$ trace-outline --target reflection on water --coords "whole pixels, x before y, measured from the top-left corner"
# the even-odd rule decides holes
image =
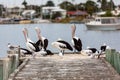
[[[35,27],[39,27],[41,30],[42,35],[46,37],[47,39],[48,37],[49,43],[48,49],[49,49],[53,52],[57,52],[59,51],[55,48],[51,46],[51,42],[55,41],[59,38],[63,39],[67,41],[71,44],[71,29],[70,25],[72,24],[17,24],[19,25],[15,24],[11,24],[9,25],[0,25],[0,50],[1,54],[0,52],[0,57],[6,56],[6,51],[8,50],[7,45],[9,43],[16,45],[20,45],[20,46],[25,48],[25,40],[22,32],[22,28],[26,27],[28,29],[30,38],[32,39],[30,40],[37,41],[38,39],[35,31]],[[76,36],[80,37],[82,41],[83,45],[83,49],[86,49],[87,46],[94,47],[96,47],[98,50],[101,44],[105,43],[113,48],[118,49],[116,50],[120,50],[119,46],[120,42],[120,33],[119,29],[118,31],[99,31],[87,30],[85,25],[83,24],[76,24],[77,29],[76,30]]]

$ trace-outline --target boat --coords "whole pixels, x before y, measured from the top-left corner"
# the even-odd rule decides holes
[[[88,30],[120,30],[120,17],[95,17],[94,19],[87,22],[85,24]]]

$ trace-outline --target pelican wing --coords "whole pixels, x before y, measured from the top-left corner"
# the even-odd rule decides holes
[[[101,45],[100,50],[105,51],[106,50],[106,46],[102,46]]]
[[[82,43],[79,37],[78,42],[78,43],[82,48]]]
[[[78,38],[73,38],[74,46],[74,47],[77,51],[81,51],[82,49],[82,44],[80,39]]]
[[[31,48],[32,47],[31,49],[35,49],[33,50],[36,52],[40,51],[39,46],[34,43],[30,42],[28,42],[32,44]],[[35,48],[33,48],[33,47],[34,47]]]
[[[35,50],[35,47],[29,42],[27,42],[26,45],[27,49],[32,52],[36,51]]]
[[[95,48],[87,48],[90,50],[94,53],[96,53],[97,49]]]
[[[42,42],[43,41],[39,40],[35,43],[37,46],[43,46]]]
[[[60,40],[56,42],[59,42],[65,45],[64,48],[65,46],[67,50],[68,49],[72,51],[73,49],[69,43],[65,41],[61,40]]]
[[[32,52],[24,48],[20,48],[20,51],[24,53],[25,54],[32,54]]]
[[[44,45],[43,46],[45,50],[46,50],[46,49],[48,45],[48,39],[44,39],[44,43],[43,41]]]

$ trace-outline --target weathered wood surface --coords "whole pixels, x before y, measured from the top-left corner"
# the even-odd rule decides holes
[[[92,59],[86,56],[84,56],[80,54],[66,54],[62,57],[60,57],[57,55],[50,56],[35,58],[36,59],[31,58],[27,65],[18,73],[14,80],[120,80],[119,76],[113,69],[112,67],[107,64],[103,60],[99,59]]]

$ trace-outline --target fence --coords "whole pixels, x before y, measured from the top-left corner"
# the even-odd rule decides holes
[[[112,49],[110,50],[106,50],[106,60],[114,67],[116,71],[120,74],[120,53],[115,50],[116,49]]]
[[[19,53],[18,55],[19,51],[20,50],[11,50],[9,51],[8,52],[8,57],[4,58],[0,58],[0,80],[8,80],[9,75],[19,66]]]

